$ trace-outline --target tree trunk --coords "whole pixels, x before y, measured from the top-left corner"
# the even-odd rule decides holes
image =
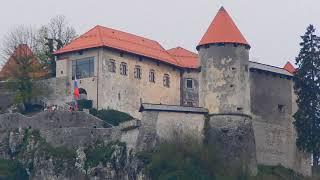
[[[318,169],[319,167],[319,153],[313,153],[313,167]]]

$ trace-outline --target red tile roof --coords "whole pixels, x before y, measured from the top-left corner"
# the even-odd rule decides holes
[[[170,54],[175,58],[182,67],[189,68],[198,68],[200,67],[198,58],[198,54],[195,53],[185,49],[181,47],[175,47],[177,48],[173,48],[167,51]]]
[[[283,68],[284,69],[292,74],[294,74],[296,72],[296,68],[288,61]]]
[[[141,37],[128,33],[108,28],[100,26],[95,26],[95,27],[79,37],[66,46],[59,50],[54,53],[55,55],[84,49],[100,47],[109,47],[136,54],[155,59],[177,66],[181,66],[175,58],[174,58],[156,41]]]
[[[21,72],[17,71],[17,65],[18,67],[20,62],[18,62],[16,61],[20,58],[27,57],[33,58],[29,61],[31,62],[35,72],[32,72],[30,75],[35,78],[43,78],[48,76],[49,74],[46,70],[42,69],[40,64],[38,60],[34,55],[32,51],[27,44],[21,44],[20,45],[16,47],[16,48],[12,54],[4,65],[0,71],[0,79],[8,79],[17,74],[15,73],[19,73]]]
[[[236,43],[243,44],[249,46],[250,46],[228,13],[223,7],[221,7],[211,24],[199,43],[197,48],[202,45],[217,43]]]

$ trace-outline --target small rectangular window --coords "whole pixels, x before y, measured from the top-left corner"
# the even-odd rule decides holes
[[[123,61],[120,65],[120,74],[126,76],[127,74],[127,64],[124,62]]]
[[[285,105],[279,104],[278,105],[278,110],[280,113],[284,113],[285,111]]]
[[[115,73],[116,71],[116,65],[115,60],[110,59],[108,65],[109,72],[111,72]]]
[[[149,82],[155,83],[155,71],[154,70],[150,70],[149,75]]]
[[[166,87],[170,87],[170,76],[168,74],[164,74],[163,81],[163,85]]]
[[[186,81],[186,85],[188,89],[192,89],[193,87],[193,80],[191,79],[187,79]]]
[[[141,76],[142,73],[141,70],[141,67],[137,65],[136,64],[134,71],[134,77],[137,79],[141,79],[142,74]]]
[[[193,106],[193,102],[191,101],[187,101],[187,104],[185,105],[192,107]]]

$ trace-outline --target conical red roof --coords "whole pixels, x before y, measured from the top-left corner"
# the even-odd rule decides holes
[[[237,43],[250,46],[236,25],[226,10],[225,10],[222,6],[212,22],[204,36],[202,38],[198,46],[198,47],[202,45],[218,43]]]

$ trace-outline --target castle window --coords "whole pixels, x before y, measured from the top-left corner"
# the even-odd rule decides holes
[[[193,106],[193,102],[191,101],[187,101],[187,104],[185,105],[192,107]]]
[[[141,79],[141,73],[142,75],[141,68],[141,67],[137,65],[136,64],[134,71],[134,77],[137,79]]]
[[[193,89],[193,80],[191,79],[186,79],[186,87],[189,89]]]
[[[280,113],[284,113],[285,111],[285,105],[279,104],[278,105],[278,110]]]
[[[149,82],[151,82],[155,83],[155,72],[152,68],[152,70],[150,70],[149,75]]]
[[[126,76],[127,74],[127,63],[123,62],[120,64],[120,74]]]
[[[124,53],[122,51],[120,54],[120,57],[124,57]]]
[[[115,60],[111,59],[110,58],[108,65],[109,72],[111,72],[115,73],[116,71],[116,65]]]
[[[93,77],[94,75],[94,58],[92,57],[90,58],[88,58],[77,60],[72,61],[72,79],[76,78],[75,77],[76,75],[77,79],[79,79]]]
[[[164,88],[165,87],[170,87],[170,76],[168,74],[164,74],[163,81]]]

